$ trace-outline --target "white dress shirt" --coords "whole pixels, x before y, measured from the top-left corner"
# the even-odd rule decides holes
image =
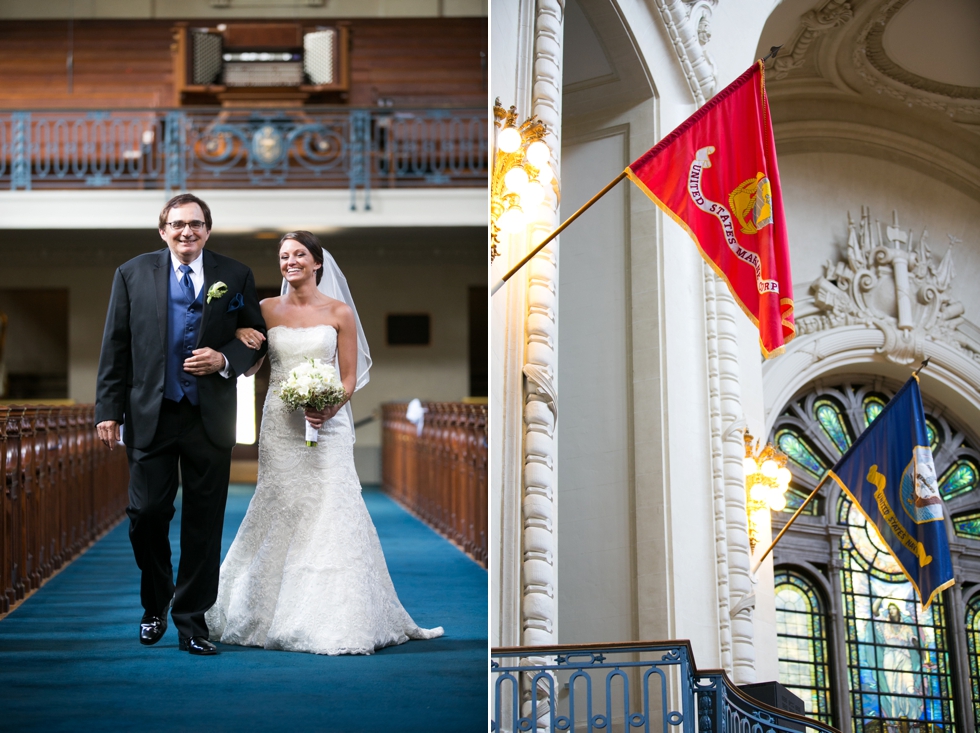
[[[198,256],[190,265],[192,269],[190,275],[192,283],[194,287],[194,294],[195,298],[199,295],[200,291],[204,284],[203,263],[203,250]],[[176,256],[171,251],[171,260],[177,281],[181,282],[184,275],[180,268],[184,263],[180,262]]]
[[[189,264],[191,271],[189,275],[194,288],[194,294],[195,298],[198,296],[204,284],[203,263],[203,249],[196,259]],[[180,282],[185,275],[180,269],[182,263],[171,251],[171,260],[177,281]],[[218,373],[225,378],[230,378],[228,359],[222,354],[224,361],[224,368]]]

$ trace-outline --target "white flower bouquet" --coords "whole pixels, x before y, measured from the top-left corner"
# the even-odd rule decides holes
[[[321,410],[328,406],[342,404],[348,396],[340,380],[338,372],[333,366],[318,359],[310,359],[292,370],[286,379],[279,384],[279,395],[281,400],[292,409],[306,408]],[[318,441],[318,429],[311,426],[307,420],[306,425],[306,446],[315,446]]]

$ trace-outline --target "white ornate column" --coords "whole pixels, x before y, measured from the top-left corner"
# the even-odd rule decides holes
[[[747,523],[745,482],[743,463],[745,452],[743,436],[744,416],[741,399],[738,338],[736,319],[740,317],[738,308],[726,284],[716,277],[714,281],[717,313],[717,346],[719,353],[719,372],[722,424],[723,454],[727,525],[730,616],[732,620],[732,675],[737,685],[756,682],[756,661],[753,613],[755,606],[755,591],[750,575],[751,555]]]
[[[706,333],[707,343],[708,377],[713,517],[718,588],[717,592],[720,666],[731,674],[732,670],[732,642],[728,556],[728,523],[723,451],[723,423],[721,411],[721,390],[717,330],[718,324],[714,283],[716,278],[710,268],[702,263],[704,277]]]
[[[722,664],[738,685],[756,682],[755,635],[753,617],[755,594],[750,575],[751,559],[747,522],[745,484],[743,465],[745,420],[742,410],[737,325],[738,309],[725,283],[716,276],[707,265],[703,265],[705,281],[709,396],[709,411],[711,422],[712,484],[715,512],[716,550],[721,657]]]
[[[708,369],[708,387],[712,480],[712,497],[715,543],[720,662],[738,684],[756,682],[753,611],[755,606],[754,588],[750,578],[751,557],[748,536],[743,466],[745,417],[742,410],[737,329],[737,307],[727,287],[703,262]],[[694,100],[699,107],[713,95],[717,82],[714,66],[705,48],[710,38],[711,14],[718,0],[654,0]]]
[[[557,640],[557,508],[556,504],[557,450],[555,431],[557,416],[557,372],[558,244],[557,239],[534,257],[527,267],[527,304],[525,361],[523,372],[525,376],[523,510],[522,644],[527,646],[554,644]],[[560,180],[561,79],[564,0],[537,0],[534,28],[532,80],[532,113],[547,126],[546,141],[554,156],[551,163],[556,180]],[[559,224],[557,194],[545,201],[550,205],[529,229],[529,247],[542,239]],[[543,686],[534,692],[543,703],[538,706],[538,729],[551,729],[546,690]],[[527,700],[524,714],[529,712]]]

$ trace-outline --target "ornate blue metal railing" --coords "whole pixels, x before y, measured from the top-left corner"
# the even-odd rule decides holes
[[[694,733],[774,733],[808,731],[839,733],[835,727],[768,706],[743,694],[722,670],[697,671],[689,641],[671,641],[499,648],[491,650],[490,671],[492,691],[490,730],[494,733],[577,731],[590,733],[631,730]]]
[[[358,189],[437,186],[487,186],[487,111],[482,109],[364,109],[308,108],[274,110],[200,109],[81,111],[59,110],[0,112],[0,189],[21,190],[90,188],[187,190],[197,188],[343,188]]]

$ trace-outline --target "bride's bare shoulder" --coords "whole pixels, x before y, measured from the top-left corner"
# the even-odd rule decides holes
[[[266,322],[267,327],[271,328],[281,320],[277,315],[281,307],[281,296],[273,296],[275,297],[266,298],[260,301],[260,307],[263,318]]]
[[[328,309],[331,314],[341,316],[352,311],[345,301],[327,297],[327,302],[324,307]]]

